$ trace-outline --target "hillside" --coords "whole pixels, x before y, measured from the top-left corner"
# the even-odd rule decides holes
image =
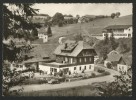
[[[69,37],[71,38],[74,34],[81,33],[85,35],[91,36],[89,35],[94,34],[101,34],[104,27],[106,27],[106,26],[115,24],[118,25],[132,25],[132,15],[127,15],[129,16],[125,16],[118,18],[113,19],[111,18],[105,18],[97,19],[88,23],[82,23],[82,24],[80,23],[67,25],[62,27],[52,27],[53,38],[52,36],[51,40],[53,39],[54,42],[54,39],[59,39],[56,37],[65,36],[69,38]]]
[[[50,51],[54,51],[54,50],[58,44],[58,40],[60,36],[64,36],[68,38],[66,39],[73,39],[73,37],[77,34],[82,33],[84,35],[90,36],[92,34],[102,34],[102,29],[107,26],[110,25],[115,24],[119,25],[120,24],[124,25],[122,24],[128,25],[132,24],[132,15],[127,15],[129,16],[125,16],[118,18],[113,19],[109,18],[103,18],[92,21],[88,23],[84,23],[80,24],[80,23],[75,24],[71,24],[61,27],[55,26],[57,27],[51,27],[53,35],[52,37],[49,37],[49,42],[47,43],[42,43],[42,48],[43,46],[44,51],[47,51],[44,53],[48,53],[49,55],[53,53]],[[50,44],[50,48],[49,46]]]

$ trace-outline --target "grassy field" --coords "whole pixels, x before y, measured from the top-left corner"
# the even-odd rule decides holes
[[[95,87],[94,89],[94,86],[88,85],[87,86],[83,86],[72,88],[59,89],[55,90],[50,90],[46,91],[48,90],[44,91],[46,90],[40,91],[27,92],[21,93],[21,96],[97,96],[98,91]]]

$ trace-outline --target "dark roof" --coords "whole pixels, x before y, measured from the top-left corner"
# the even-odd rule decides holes
[[[126,29],[132,26],[133,25],[110,25],[110,26],[103,28],[106,29]]]
[[[84,49],[94,49],[94,48],[90,46],[90,45],[83,41],[78,41],[78,42],[70,40],[69,40],[65,41],[66,42],[62,44],[61,44],[55,49],[54,54],[59,55],[71,56],[75,56],[75,57]],[[75,45],[75,47],[71,49],[74,49],[70,52],[62,52],[62,49],[63,51],[65,47],[65,43],[70,43],[69,44],[69,45],[66,46],[68,46],[72,44],[74,43],[78,45]]]
[[[116,51],[114,50],[110,52],[107,56],[106,62],[107,61],[119,61],[121,57],[121,55]]]
[[[126,65],[126,63],[123,58],[122,56],[118,63],[119,64]]]

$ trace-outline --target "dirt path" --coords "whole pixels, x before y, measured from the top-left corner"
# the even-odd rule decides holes
[[[24,92],[35,91],[46,90],[50,90],[64,88],[68,88],[80,86],[89,85],[95,82],[105,82],[103,81],[110,82],[114,80],[113,74],[114,75],[118,75],[119,73],[117,71],[105,68],[105,69],[111,73],[111,75],[101,77],[93,78],[82,80],[70,82],[66,82],[58,84],[49,84],[35,85],[22,85],[21,87],[23,87],[24,88]],[[20,88],[20,86],[18,86],[14,86],[16,87],[11,88],[11,90],[14,90]]]

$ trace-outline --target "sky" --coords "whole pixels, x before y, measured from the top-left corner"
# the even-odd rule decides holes
[[[64,14],[62,15],[66,14],[70,14],[74,16],[78,15],[77,14],[81,16],[86,15],[111,15],[111,13],[121,12],[121,16],[129,15],[132,14],[132,3],[109,3],[111,4],[105,3],[75,3],[77,4],[73,3],[57,3],[59,4],[51,3],[37,3],[32,7],[38,9],[39,9],[39,14],[47,14],[51,16],[52,16],[57,12]]]

